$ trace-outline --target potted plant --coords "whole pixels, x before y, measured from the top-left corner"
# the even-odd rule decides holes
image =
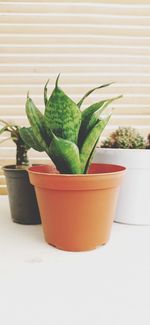
[[[150,132],[147,137],[146,149],[150,149]]]
[[[120,127],[112,133],[102,144],[101,148],[97,148],[95,154],[93,161],[107,163],[122,164],[127,167],[127,171],[121,189],[119,196],[118,203],[116,211],[115,220],[119,222],[130,224],[143,225],[150,224],[149,192],[150,176],[150,151],[147,149],[150,148],[150,135],[147,141],[139,133],[136,129],[129,127]]]
[[[94,150],[102,132],[109,120],[110,114],[103,119],[100,116],[109,103],[118,98],[113,98],[98,102],[87,108],[82,112],[81,106],[86,97],[96,89],[108,86],[109,84],[103,85],[89,91],[77,104],[69,97],[64,92],[58,85],[58,75],[54,89],[49,99],[47,96],[47,83],[44,89],[45,111],[43,115],[35,105],[28,94],[26,105],[26,110],[27,116],[32,128],[20,128],[20,134],[24,142],[33,148],[36,140],[41,150],[45,151],[55,165],[53,173],[50,166],[42,166],[32,167],[28,169],[31,182],[35,187],[38,202],[46,241],[50,244],[67,251],[82,251],[92,249],[99,245],[105,244],[108,240],[114,215],[119,188],[125,168],[121,166],[94,164],[89,168]]]
[[[3,169],[5,175],[8,192],[12,220],[17,223],[26,224],[37,224],[41,223],[40,218],[39,211],[35,194],[34,187],[30,184],[27,170],[26,170],[29,165],[29,161],[28,158],[27,153],[29,149],[29,146],[25,144],[20,136],[19,131],[19,127],[10,123],[0,120],[0,123],[4,126],[0,130],[0,134],[6,132],[10,134],[10,136],[4,140],[12,139],[16,146],[16,165],[12,165],[4,166]]]

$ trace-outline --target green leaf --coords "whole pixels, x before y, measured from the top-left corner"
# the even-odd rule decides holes
[[[48,129],[52,130],[57,136],[73,142],[77,144],[78,134],[79,130],[81,121],[81,113],[76,103],[61,90],[58,86],[58,81],[59,77],[58,75],[56,82],[55,88],[52,93],[47,103],[45,111],[45,118],[46,124]]]
[[[25,144],[37,151],[41,152],[45,150],[44,149],[41,145],[41,143],[39,143],[37,139],[34,135],[32,128],[32,127],[23,127],[19,129],[19,132],[20,136]]]
[[[107,106],[115,100],[120,98],[123,96],[119,96],[112,98],[108,99],[95,103],[92,105],[86,108],[82,113],[82,119],[79,134],[78,142],[79,148],[80,148],[86,136],[89,132],[96,124],[99,120],[100,118],[100,114],[104,111]]]
[[[17,127],[11,123],[5,121],[1,119],[0,120],[0,124],[4,125],[4,128],[6,128],[5,131],[2,132],[8,131],[9,132],[15,131],[13,130]]]
[[[93,157],[95,150],[97,144],[99,140],[99,139],[98,137],[97,141],[96,141],[94,146],[87,161],[84,172],[85,175],[87,173],[90,165],[93,159]]]
[[[79,104],[77,104],[79,108],[80,108],[84,100],[93,92],[98,89],[100,89],[108,86],[112,84],[113,84],[113,82],[111,83],[103,84],[103,85],[96,87],[88,91],[81,99],[78,103]]]
[[[104,119],[97,122],[97,123],[89,133],[85,139],[81,148],[80,152],[81,170],[82,173],[86,173],[87,170],[91,159],[90,159],[93,152],[101,134],[108,122],[110,118],[110,114],[108,117]]]
[[[49,80],[48,80],[45,85],[44,88],[44,98],[45,108],[46,106],[48,101],[47,92],[47,86],[49,82]]]
[[[56,167],[61,173],[68,174],[80,174],[81,171],[80,166],[80,161],[79,152],[78,148],[75,143],[72,142],[58,137],[53,134],[53,139],[50,145],[49,151],[49,155]]]
[[[7,132],[7,127],[6,126],[0,129],[0,135],[4,133],[6,130]]]
[[[37,107],[36,107],[31,98],[28,97],[26,103],[26,113],[32,129],[34,136],[39,144],[41,144],[41,147],[44,148],[45,151],[48,152],[48,148],[51,140],[51,136],[49,131],[49,135],[46,130],[46,126],[43,114],[41,113]]]

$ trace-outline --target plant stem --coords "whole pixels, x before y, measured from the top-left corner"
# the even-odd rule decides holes
[[[27,149],[25,145],[19,142],[17,144],[16,159],[16,165],[19,166],[28,166],[29,164],[28,156],[27,155]]]

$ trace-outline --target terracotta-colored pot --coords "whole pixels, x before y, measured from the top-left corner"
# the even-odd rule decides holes
[[[124,167],[115,165],[93,164],[90,169],[88,175],[69,175],[56,173],[51,170],[51,166],[42,166],[30,167],[28,171],[30,180],[35,187],[38,202],[46,241],[50,244],[64,250],[71,251],[83,251],[93,249],[100,245],[105,244],[109,238],[112,224],[114,217],[119,189],[123,175],[125,171]]]

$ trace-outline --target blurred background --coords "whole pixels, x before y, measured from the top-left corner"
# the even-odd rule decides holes
[[[25,114],[25,102],[28,89],[31,97],[39,108],[43,111],[43,86],[49,78],[49,93],[53,88],[57,74],[61,71],[60,85],[76,102],[89,89],[108,82],[116,82],[111,86],[97,91],[90,96],[85,103],[84,107],[93,102],[112,96],[123,94],[123,98],[113,103],[114,110],[112,118],[103,135],[103,138],[118,126],[133,126],[146,136],[150,128],[150,0],[144,1],[113,0],[103,1],[41,1],[36,0],[20,1],[0,1],[0,118],[22,126],[28,124]],[[0,144],[0,166],[15,163],[15,146],[11,140]],[[44,154],[30,150],[29,155],[31,162],[45,162],[47,158]],[[0,170],[0,193],[5,194],[6,190],[4,177]],[[2,134],[0,140],[5,140],[5,134]]]

